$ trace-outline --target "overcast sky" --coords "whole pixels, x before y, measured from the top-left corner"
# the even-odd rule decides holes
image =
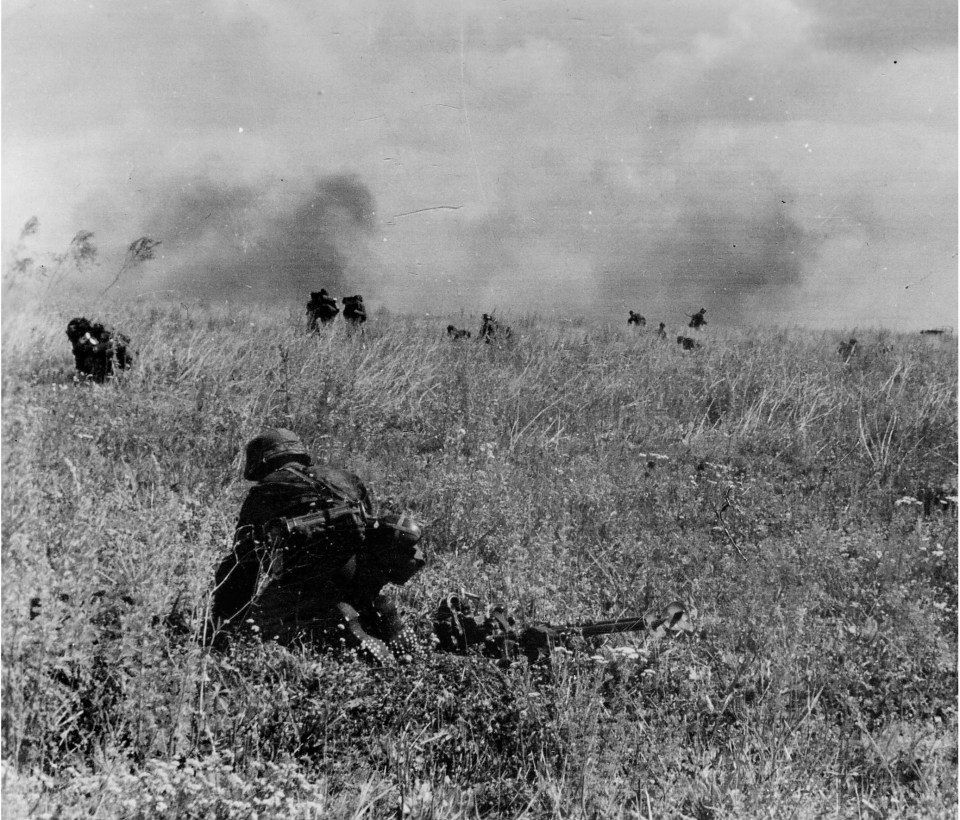
[[[2,10],[2,217],[5,260],[64,252],[78,229],[93,231],[100,266],[76,278],[93,293],[115,277],[129,242],[144,235],[160,241],[157,257],[125,272],[114,291],[129,295],[168,290],[222,298],[272,295],[296,303],[324,284],[336,295],[361,292],[369,303],[422,312],[577,309],[619,320],[628,307],[672,326],[703,305],[716,323],[783,322],[816,326],[917,328],[957,324],[957,4],[955,0],[419,0],[328,2],[196,0],[4,0]],[[21,240],[21,227],[35,215],[40,227]]]

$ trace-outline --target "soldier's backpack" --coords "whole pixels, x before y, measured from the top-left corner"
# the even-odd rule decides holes
[[[352,495],[331,481],[326,481],[297,465],[288,465],[282,468],[315,487],[320,500],[312,502],[312,509],[296,515],[279,516],[268,521],[263,525],[263,533],[268,543],[280,544],[286,549],[293,549],[319,557],[336,558],[347,558],[361,549],[365,543],[370,516],[360,497]]]
[[[269,543],[282,544],[285,549],[293,549],[320,557],[334,558],[339,557],[347,558],[362,547],[366,538],[367,520],[360,503],[331,499],[326,505],[314,511],[298,516],[276,518],[264,524],[264,535]]]

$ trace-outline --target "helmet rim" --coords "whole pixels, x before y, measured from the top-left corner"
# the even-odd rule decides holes
[[[297,434],[285,428],[270,428],[262,432],[247,444],[244,470],[243,475],[246,480],[256,481],[290,461],[297,461],[306,465],[311,464],[311,458]]]

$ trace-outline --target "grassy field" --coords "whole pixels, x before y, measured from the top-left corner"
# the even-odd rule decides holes
[[[861,353],[845,365],[836,353],[840,332],[707,329],[700,351],[686,352],[652,332],[512,316],[515,343],[504,348],[445,339],[447,320],[476,329],[473,316],[431,320],[377,313],[363,334],[307,336],[301,309],[246,310],[196,305],[157,307],[101,305],[94,314],[133,336],[139,357],[130,374],[105,386],[75,383],[64,328],[72,314],[49,312],[5,318],[3,346],[3,785],[5,817],[243,818],[290,817],[361,818],[955,817],[957,809],[957,516],[935,499],[957,494],[957,351],[954,343],[928,345],[919,336],[860,331]],[[387,671],[264,645],[242,645],[221,656],[164,627],[163,616],[176,609],[195,633],[204,622],[213,570],[228,546],[245,485],[240,476],[243,444],[265,426],[292,427],[319,457],[360,473],[383,506],[414,511],[427,523],[428,568],[396,594],[409,618],[424,624],[441,593],[459,589],[505,605],[520,618],[565,622],[638,613],[681,598],[695,611],[692,634],[663,641],[623,635],[555,657],[548,669],[437,655],[426,664]]]

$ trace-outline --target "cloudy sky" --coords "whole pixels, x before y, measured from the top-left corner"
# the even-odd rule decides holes
[[[113,293],[305,300],[308,291],[326,285],[336,296],[361,291],[369,303],[417,312],[571,310],[619,319],[628,307],[672,326],[703,305],[716,323],[783,322],[821,327],[887,326],[905,330],[957,323],[957,5],[955,0],[437,0],[310,2],[289,0],[3,0],[2,13],[2,222],[5,265],[18,258],[49,264],[79,230],[93,231],[97,262],[67,276],[90,296],[116,277],[132,239],[159,239],[155,258],[126,267]],[[37,230],[20,235],[34,215]]]

